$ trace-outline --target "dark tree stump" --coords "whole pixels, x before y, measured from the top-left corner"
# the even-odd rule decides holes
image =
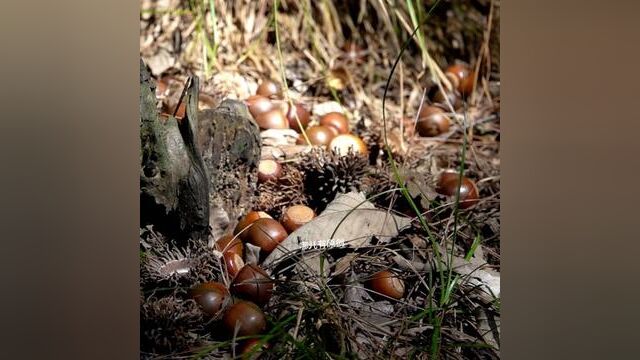
[[[167,120],[160,119],[157,110],[155,94],[155,83],[141,59],[140,64],[140,126],[141,146],[140,161],[141,165],[140,180],[141,226],[152,224],[155,230],[177,240],[215,238],[232,229],[241,215],[251,207],[257,187],[257,167],[260,156],[259,128],[251,118],[245,105],[239,101],[225,100],[216,109],[197,112],[199,78],[190,78],[185,96],[186,115],[181,121],[171,116]]]
[[[201,124],[200,131],[200,148],[203,159],[210,178],[210,224],[214,240],[235,227],[239,217],[251,208],[256,196],[257,186],[257,168],[261,152],[261,146],[258,126],[252,119],[245,105],[241,102],[230,100],[225,100],[214,110],[205,110],[200,113]]]

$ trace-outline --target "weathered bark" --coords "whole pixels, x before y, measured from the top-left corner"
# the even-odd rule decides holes
[[[170,116],[166,121],[160,120],[156,109],[155,84],[142,60],[140,64],[140,106],[141,166],[140,179],[141,225],[152,224],[159,231],[179,240],[191,238],[196,239],[205,237],[208,232],[209,209],[208,202],[208,179],[202,159],[197,150],[196,137],[198,125],[197,116],[198,78],[193,78],[187,90],[184,100],[187,104],[185,117],[180,121]]]
[[[155,83],[141,59],[140,66],[140,110],[141,162],[140,181],[141,225],[153,224],[155,229],[174,239],[206,239],[210,233],[215,238],[234,227],[239,217],[252,206],[257,186],[257,165],[260,158],[260,146],[259,129],[251,118],[245,105],[239,101],[225,100],[215,109],[198,112],[198,77],[192,78],[183,100],[187,104],[185,117],[179,122],[174,116],[162,121],[158,115],[155,96]]]
[[[235,226],[239,217],[249,210],[254,202],[257,189],[257,168],[261,153],[261,146],[258,127],[251,117],[245,105],[241,102],[230,100],[225,100],[217,108],[200,112],[201,125],[200,130],[200,148],[203,159],[210,178],[210,225],[214,239],[227,232],[232,230]]]

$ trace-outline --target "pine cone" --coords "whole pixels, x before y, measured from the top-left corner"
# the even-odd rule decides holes
[[[341,156],[333,152],[316,149],[305,155],[300,166],[304,173],[304,188],[306,193],[309,198],[309,203],[311,207],[315,208],[317,212],[321,212],[326,206],[330,202],[335,198],[337,194],[352,191],[360,191],[362,186],[362,181],[367,172],[368,159],[359,154],[351,153]]]

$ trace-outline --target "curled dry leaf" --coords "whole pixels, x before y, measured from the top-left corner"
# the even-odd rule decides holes
[[[417,261],[411,261],[400,255],[393,255],[392,260],[402,269],[416,271],[422,271],[426,269],[426,263]]]
[[[318,252],[318,248],[330,248],[343,247],[358,248],[369,245],[371,239],[374,235],[380,243],[384,243],[397,236],[400,230],[410,225],[410,218],[391,214],[384,210],[377,209],[371,202],[367,201],[363,193],[350,192],[346,194],[338,195],[335,200],[330,203],[322,214],[289,235],[264,261],[264,266],[277,263],[292,252],[301,249],[312,254]],[[318,267],[308,264],[311,269]],[[302,259],[307,260],[303,255]]]
[[[473,261],[468,261],[459,257],[454,257],[452,262],[453,270],[457,273],[466,277],[466,285],[475,287],[479,287],[476,293],[479,299],[488,304],[494,300],[500,298],[500,274],[497,272],[489,268],[488,264],[485,263],[479,264]]]
[[[161,47],[154,55],[143,58],[145,62],[150,68],[151,72],[154,76],[158,76],[175,65],[175,59],[173,55],[167,50]]]
[[[235,72],[227,71],[220,71],[213,75],[213,78],[207,82],[211,87],[210,92],[216,94],[225,94],[225,98],[234,100],[245,99],[252,95],[254,92],[246,78]]]
[[[294,158],[302,155],[307,153],[311,151],[312,147],[305,145],[293,145],[271,146],[266,145],[262,146],[261,157],[262,160],[266,160],[270,159],[275,160],[284,160]]]
[[[322,117],[322,116],[332,112],[335,112],[344,113],[344,112],[341,105],[337,102],[333,101],[329,101],[327,102],[319,103],[313,107],[313,114],[318,117]]]
[[[347,286],[344,295],[344,304],[349,306],[350,308],[357,309],[361,308],[365,301],[371,301],[373,300],[371,296],[368,291],[364,288],[363,284],[358,281],[358,278],[353,271],[350,274]]]
[[[247,264],[258,265],[260,257],[260,247],[259,247],[248,242],[244,244],[246,249],[245,260],[245,264]]]
[[[492,269],[488,263],[483,259],[481,246],[479,246],[476,251],[475,255],[469,260],[456,256],[453,257],[451,265],[454,272],[462,276],[461,286],[472,289],[471,295],[475,297],[482,302],[486,304],[490,304],[495,300],[500,298],[500,273]],[[440,252],[444,253],[445,249],[440,246]]]
[[[274,146],[291,145],[295,145],[297,140],[299,136],[295,130],[291,129],[269,129],[261,132],[260,135],[262,142],[262,146]]]

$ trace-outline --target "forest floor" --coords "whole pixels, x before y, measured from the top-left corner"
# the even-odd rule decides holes
[[[210,318],[202,314],[183,291],[159,291],[168,284],[183,286],[184,282],[153,277],[159,263],[201,251],[210,251],[219,263],[210,280],[228,284],[233,281],[220,264],[219,253],[202,244],[204,249],[171,250],[162,234],[141,227],[141,355],[146,358],[232,358],[236,356],[271,358],[385,358],[500,358],[500,134],[499,1],[305,1],[141,0],[140,55],[157,81],[158,112],[174,114],[188,76],[200,77],[200,110],[217,107],[223,99],[248,100],[258,92],[260,83],[273,82],[280,90],[270,98],[283,109],[298,103],[311,114],[305,132],[288,129],[262,129],[262,160],[275,159],[283,168],[283,179],[259,182],[253,208],[281,221],[290,205],[308,205],[319,216],[298,230],[297,234],[327,234],[349,245],[326,245],[322,236],[313,239],[321,250],[308,255],[300,250],[269,258],[244,253],[244,262],[260,264],[275,283],[271,299],[260,305],[267,318],[266,330],[245,337],[222,330],[223,312]],[[313,128],[330,112],[343,113],[348,121],[348,132],[364,142],[365,148],[345,154],[333,152],[330,146],[308,146]],[[387,270],[402,283],[400,297],[382,295],[371,285],[372,274]],[[328,215],[337,209],[354,212],[350,218],[335,220]],[[376,233],[372,226],[384,223],[388,233]],[[454,69],[467,69],[466,75],[456,76]],[[397,227],[387,226],[390,218]],[[150,251],[152,245],[163,249]]]

